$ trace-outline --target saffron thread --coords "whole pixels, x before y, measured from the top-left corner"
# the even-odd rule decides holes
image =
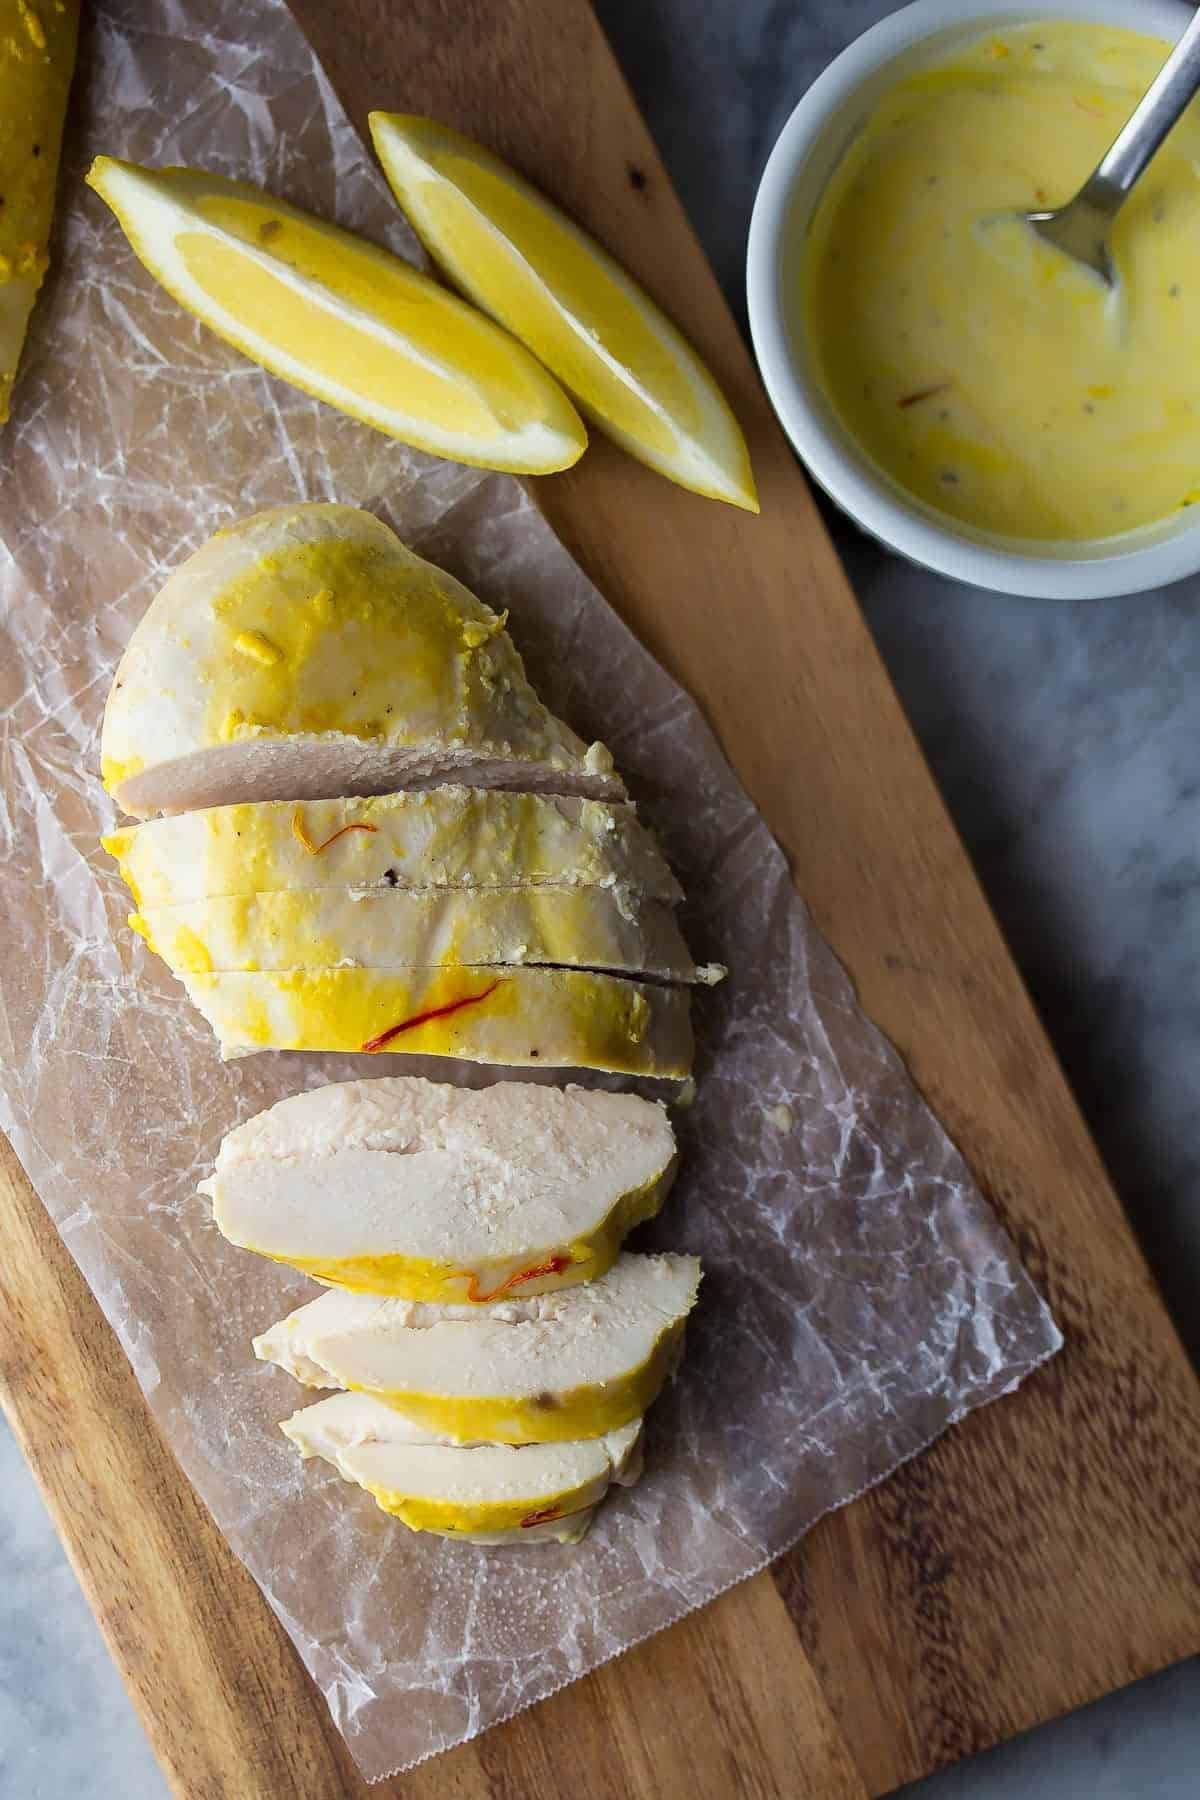
[[[364,1043],[360,1048],[367,1054],[377,1053],[396,1037],[434,1019],[450,1015],[466,1007],[482,1003],[502,984],[499,978],[479,994],[458,999],[441,1006],[429,1009],[400,1022]]]
[[[553,1506],[540,1511],[532,1513],[520,1521],[520,1529],[526,1529],[543,1522],[556,1518],[559,1514],[559,1509]]]
[[[901,397],[897,403],[900,408],[907,408],[947,390],[954,385],[953,377],[920,390],[911,393]]]
[[[473,1304],[486,1303],[497,1299],[514,1288],[535,1279],[558,1274],[569,1265],[570,1257],[564,1254],[556,1254],[540,1265],[516,1271],[499,1286],[487,1295],[478,1292],[478,1278],[475,1271],[469,1271],[466,1299]]]
[[[301,809],[297,808],[292,819],[292,833],[305,851],[312,855],[318,855],[343,836],[352,832],[376,833],[380,829],[376,825],[364,822],[353,822],[345,825],[334,832],[319,844],[315,844],[307,834]]]

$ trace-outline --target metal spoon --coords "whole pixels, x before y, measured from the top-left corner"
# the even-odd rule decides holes
[[[1152,84],[1098,166],[1075,197],[1065,205],[1054,210],[1029,212],[1023,216],[1039,234],[1100,276],[1108,286],[1116,286],[1116,273],[1109,253],[1108,238],[1115,216],[1172,127],[1200,88],[1200,13],[1191,21]]]

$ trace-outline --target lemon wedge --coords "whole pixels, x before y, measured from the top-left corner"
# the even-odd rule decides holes
[[[392,254],[247,185],[188,168],[153,170],[101,156],[93,164],[87,180],[113,210],[139,259],[172,296],[219,335],[272,372],[397,439],[460,462],[523,473],[546,473],[573,465],[586,445],[586,433],[574,408],[552,377],[508,334]]]
[[[637,458],[689,489],[757,513],[758,503],[746,445],[736,420],[713,378],[687,342],[653,302],[600,245],[499,159],[456,131],[416,115],[371,113],[372,139],[394,193],[433,259],[461,291],[524,342],[567,388],[586,416]]]

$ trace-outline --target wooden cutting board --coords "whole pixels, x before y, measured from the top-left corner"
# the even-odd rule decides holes
[[[1006,1221],[1067,1334],[1067,1350],[1014,1397],[974,1415],[877,1491],[827,1520],[773,1570],[530,1712],[394,1784],[365,1788],[282,1632],[166,1451],[119,1348],[6,1146],[0,1145],[7,1228],[0,1268],[0,1391],[170,1781],[182,1795],[264,1800],[400,1794],[438,1800],[553,1800],[582,1780],[592,1798],[873,1796],[1200,1649],[1200,1391],[880,664],[805,485],[773,419],[747,353],[585,0],[295,0],[294,9],[360,130],[368,107],[431,112],[490,143],[593,228],[676,317],[720,377],[748,433],[764,507],[758,520],[684,494],[597,442],[574,472],[539,484],[539,503],[603,592],[701,705],[791,859],[800,890]]]

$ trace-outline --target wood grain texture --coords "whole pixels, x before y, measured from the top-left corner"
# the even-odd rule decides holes
[[[352,1765],[323,1705],[248,1573],[232,1555],[167,1448],[138,1388],[131,1367],[8,1145],[0,1136],[0,1195],[5,1223],[5,1254],[0,1260],[0,1400],[47,1500],[61,1537],[163,1765],[178,1792],[197,1800],[237,1795],[240,1800],[278,1800],[283,1794],[337,1794]]]
[[[391,1790],[431,1800],[553,1800],[581,1774],[598,1800],[629,1796],[872,1796],[1200,1648],[1200,1394],[888,683],[802,479],[628,93],[583,0],[296,0],[294,7],[360,130],[369,107],[430,112],[488,141],[591,226],[678,318],[722,380],[748,433],[764,506],[757,520],[680,492],[598,441],[574,472],[538,484],[537,500],[603,592],[700,703],[785,849],[818,920],[996,1203],[1068,1334],[1068,1350],[1014,1399],[975,1415],[871,1496],[824,1522],[797,1553],[659,1638],[473,1744],[425,1766]],[[169,1459],[122,1355],[12,1160],[0,1166],[13,1239],[0,1271],[2,1395],[173,1784],[187,1796],[365,1795],[277,1624]]]

